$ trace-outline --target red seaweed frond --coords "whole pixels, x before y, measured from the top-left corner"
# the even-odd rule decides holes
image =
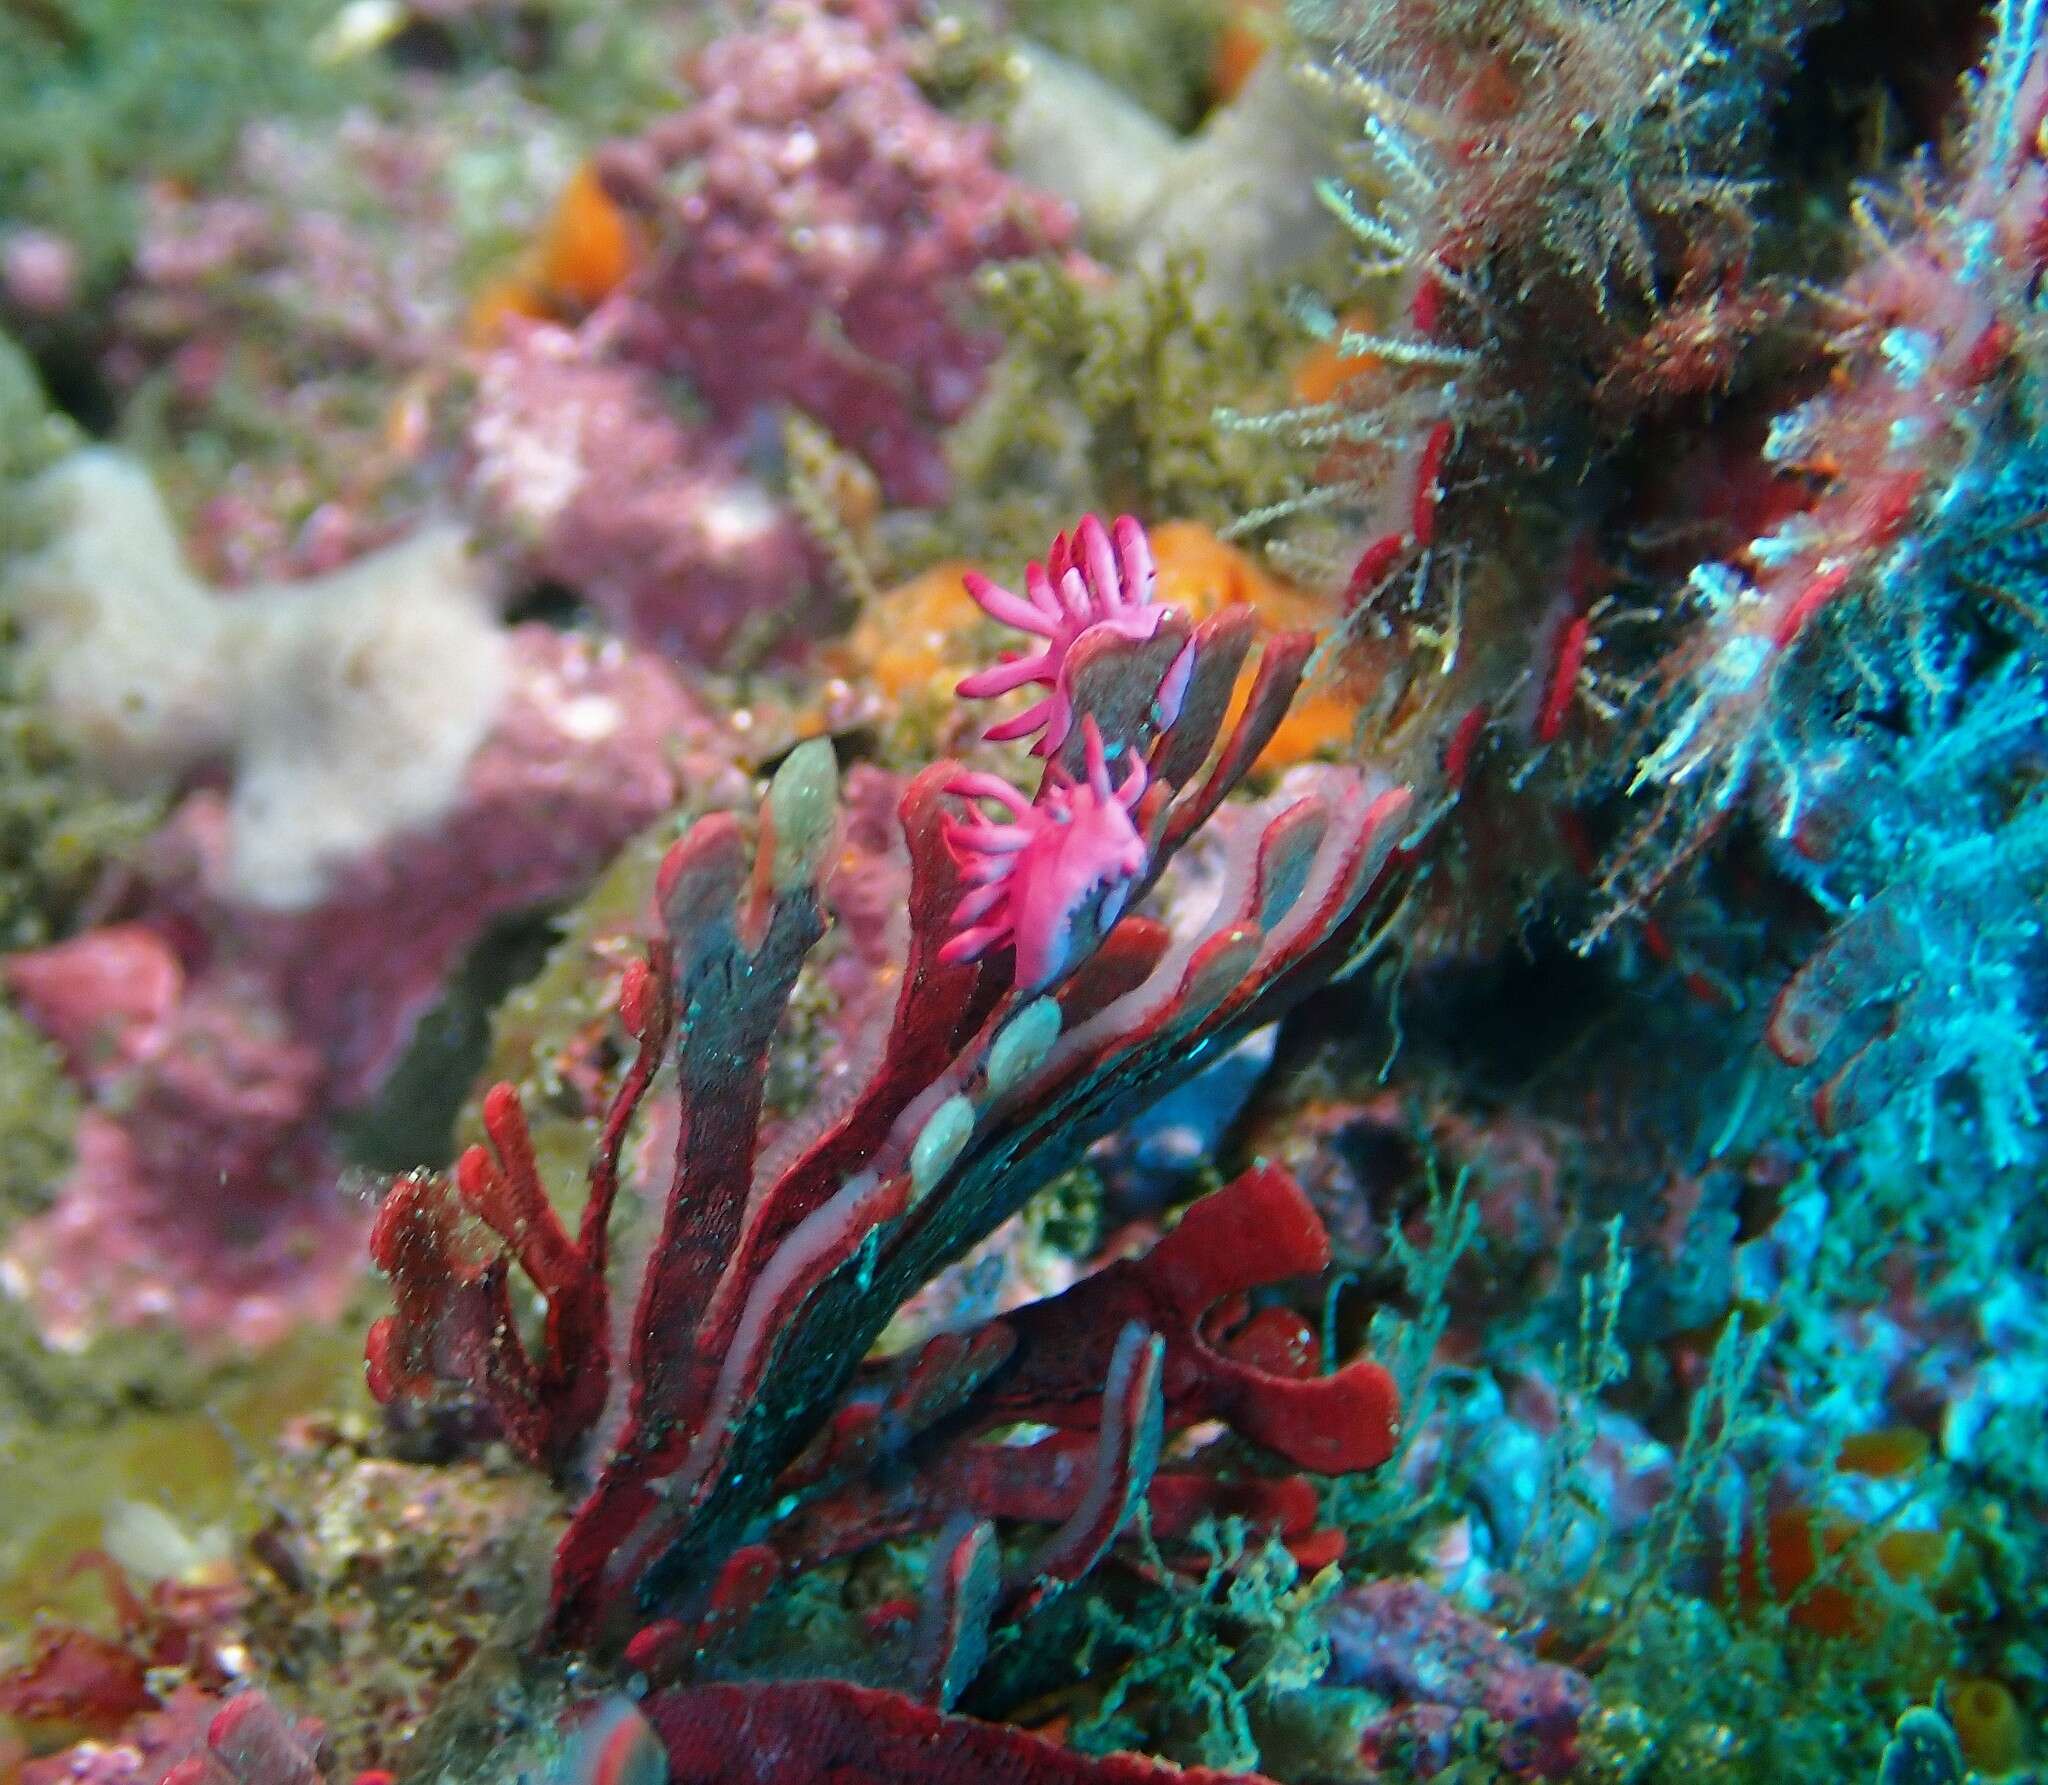
[[[603,1408],[609,1387],[610,1319],[606,1269],[610,1218],[626,1131],[660,1064],[674,1021],[666,947],[660,944],[626,970],[619,998],[620,1016],[638,1048],[609,1108],[589,1169],[589,1193],[578,1235],[571,1238],[546,1195],[519,1095],[511,1084],[496,1084],[484,1095],[482,1117],[489,1145],[472,1146],[459,1158],[453,1177],[421,1172],[400,1181],[387,1198],[371,1234],[372,1257],[391,1279],[397,1310],[372,1326],[367,1345],[369,1386],[379,1401],[426,1394],[437,1380],[462,1383],[486,1404],[512,1448],[537,1468],[564,1468]],[[545,1317],[536,1351],[521,1338],[508,1294],[508,1266],[514,1262],[545,1299]]]
[[[821,1531],[934,1530],[953,1517],[904,1658],[944,1703],[970,1678],[993,1615],[1020,1614],[1099,1561],[1148,1498],[1157,1530],[1186,1532],[1205,1513],[1239,1510],[1314,1551],[1314,1496],[1244,1460],[1322,1471],[1369,1467],[1389,1454],[1396,1410],[1385,1373],[1361,1359],[1326,1377],[1305,1366],[1300,1324],[1274,1309],[1246,1319],[1243,1292],[1321,1270],[1328,1258],[1320,1224],[1285,1174],[1260,1170],[1196,1207],[1146,1262],[1109,1267],[1060,1300],[978,1332],[936,1338],[879,1400],[861,1384],[862,1361],[898,1308],[1104,1133],[1341,968],[1373,914],[1410,806],[1408,793],[1368,770],[1324,769],[1262,803],[1230,800],[1289,710],[1312,640],[1269,636],[1246,679],[1256,620],[1238,607],[1196,626],[1174,608],[1078,629],[1055,676],[1076,717],[1033,798],[943,762],[910,783],[898,807],[910,874],[894,1011],[864,1056],[862,1081],[764,1171],[757,1160],[769,1055],[798,975],[831,919],[823,878],[837,852],[838,772],[828,743],[803,744],[778,769],[753,835],[731,814],[701,818],[669,852],[656,887],[666,943],[621,1003],[642,1048],[598,1151],[592,1210],[572,1242],[547,1210],[515,1097],[494,1092],[484,1111],[490,1142],[445,1179],[416,1176],[393,1189],[377,1234],[399,1309],[371,1335],[372,1382],[387,1399],[451,1380],[469,1387],[529,1458],[563,1468],[608,1398],[603,1241],[623,1127],[672,1028],[677,1117],[675,1165],[631,1319],[624,1418],[557,1552],[551,1640],[620,1644],[655,1677],[676,1678],[789,1571],[819,1559]],[[1119,615],[1145,607],[1144,536],[1126,521],[1111,540],[1091,525],[1050,558],[1063,581],[1118,592]],[[1182,845],[1208,827],[1219,845],[1213,900],[1169,925],[1139,908]],[[1248,1441],[1228,1470],[1160,1462],[1162,1433],[1214,1418]],[[532,1351],[517,1336],[504,1284],[515,1259],[547,1301],[547,1323]],[[986,1525],[999,1518],[1052,1527],[1019,1571],[995,1570]],[[1058,1428],[993,1471],[979,1433],[1021,1416]],[[914,1508],[876,1508],[869,1473],[916,1453]],[[960,797],[999,801],[1004,821],[960,818]]]

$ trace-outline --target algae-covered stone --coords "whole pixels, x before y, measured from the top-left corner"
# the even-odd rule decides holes
[[[488,1683],[499,1714],[524,1675],[521,1659],[544,1601],[549,1554],[558,1531],[558,1499],[546,1483],[505,1456],[426,1465],[378,1455],[364,1424],[312,1416],[294,1427],[251,1497],[272,1512],[253,1550],[247,1623],[252,1648],[326,1727],[331,1744],[350,1769],[391,1765],[408,1752],[431,1710],[445,1723],[468,1696],[456,1682],[467,1672]]]
[[[949,555],[998,564],[1039,555],[1047,538],[1090,510],[1188,518],[1219,528],[1293,490],[1300,465],[1291,450],[1270,439],[1218,425],[1218,408],[1258,411],[1283,399],[1285,364],[1302,339],[1274,285],[1237,304],[1213,309],[1202,304],[1200,259],[1188,255],[1106,285],[1045,263],[1019,263],[986,274],[982,290],[1010,343],[982,403],[954,433],[949,449],[959,493],[931,527],[922,561]]]
[[[48,1206],[71,1157],[71,1133],[77,1117],[79,1100],[63,1074],[56,1051],[9,1007],[0,1002],[0,1226],[17,1216]]]

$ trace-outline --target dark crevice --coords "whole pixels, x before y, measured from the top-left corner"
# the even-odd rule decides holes
[[[487,1062],[492,1016],[508,994],[539,972],[560,933],[558,915],[552,908],[522,912],[497,921],[473,947],[436,1005],[421,1018],[403,1055],[374,1098],[336,1124],[349,1162],[375,1171],[398,1172],[418,1166],[444,1166],[453,1158],[455,1119]]]
[[[1834,20],[1808,33],[1773,120],[1772,167],[1786,190],[1845,189],[1856,180],[1879,176],[1919,150],[1937,148],[1955,113],[1960,80],[1980,59],[1987,44],[1988,10],[1950,0],[1852,0]]]

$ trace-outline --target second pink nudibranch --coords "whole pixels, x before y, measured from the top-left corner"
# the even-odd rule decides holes
[[[985,735],[993,741],[1007,741],[1042,732],[1032,750],[1041,757],[1054,754],[1071,733],[1075,715],[1066,673],[1068,657],[1083,634],[1102,626],[1129,640],[1151,640],[1170,607],[1156,599],[1157,571],[1145,530],[1135,518],[1122,516],[1108,530],[1094,515],[1084,517],[1071,537],[1060,533],[1044,561],[1028,565],[1023,598],[974,572],[963,579],[967,593],[992,618],[1044,640],[1040,648],[963,678],[956,690],[964,698],[987,698],[1037,683],[1049,692],[1019,714],[991,726]],[[1192,645],[1174,665],[1160,694],[1161,722],[1170,724],[1192,665]]]
[[[973,960],[1005,941],[1013,943],[1016,955],[1015,980],[1020,989],[1035,992],[1060,976],[1071,957],[1075,923],[1099,897],[1093,922],[1104,931],[1118,919],[1132,883],[1148,866],[1149,851],[1131,816],[1147,786],[1147,769],[1133,752],[1122,783],[1112,785],[1102,739],[1092,719],[1083,719],[1087,777],[1075,784],[1055,769],[1034,805],[1003,779],[986,773],[961,773],[948,790],[970,803],[966,817],[948,824],[946,843],[970,888],[951,914],[957,931],[940,953],[945,961]],[[1009,816],[992,820],[971,803],[986,800],[1001,805]]]

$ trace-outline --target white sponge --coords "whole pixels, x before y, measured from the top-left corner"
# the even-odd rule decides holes
[[[114,784],[130,790],[171,786],[209,758],[231,765],[229,896],[274,909],[318,904],[340,872],[405,831],[430,824],[458,800],[466,767],[492,725],[509,684],[509,646],[490,593],[457,528],[437,525],[328,576],[219,594],[191,574],[148,471],[117,451],[91,448],[60,461],[31,488],[51,523],[50,543],[0,572],[0,604],[17,615],[52,725]]]

